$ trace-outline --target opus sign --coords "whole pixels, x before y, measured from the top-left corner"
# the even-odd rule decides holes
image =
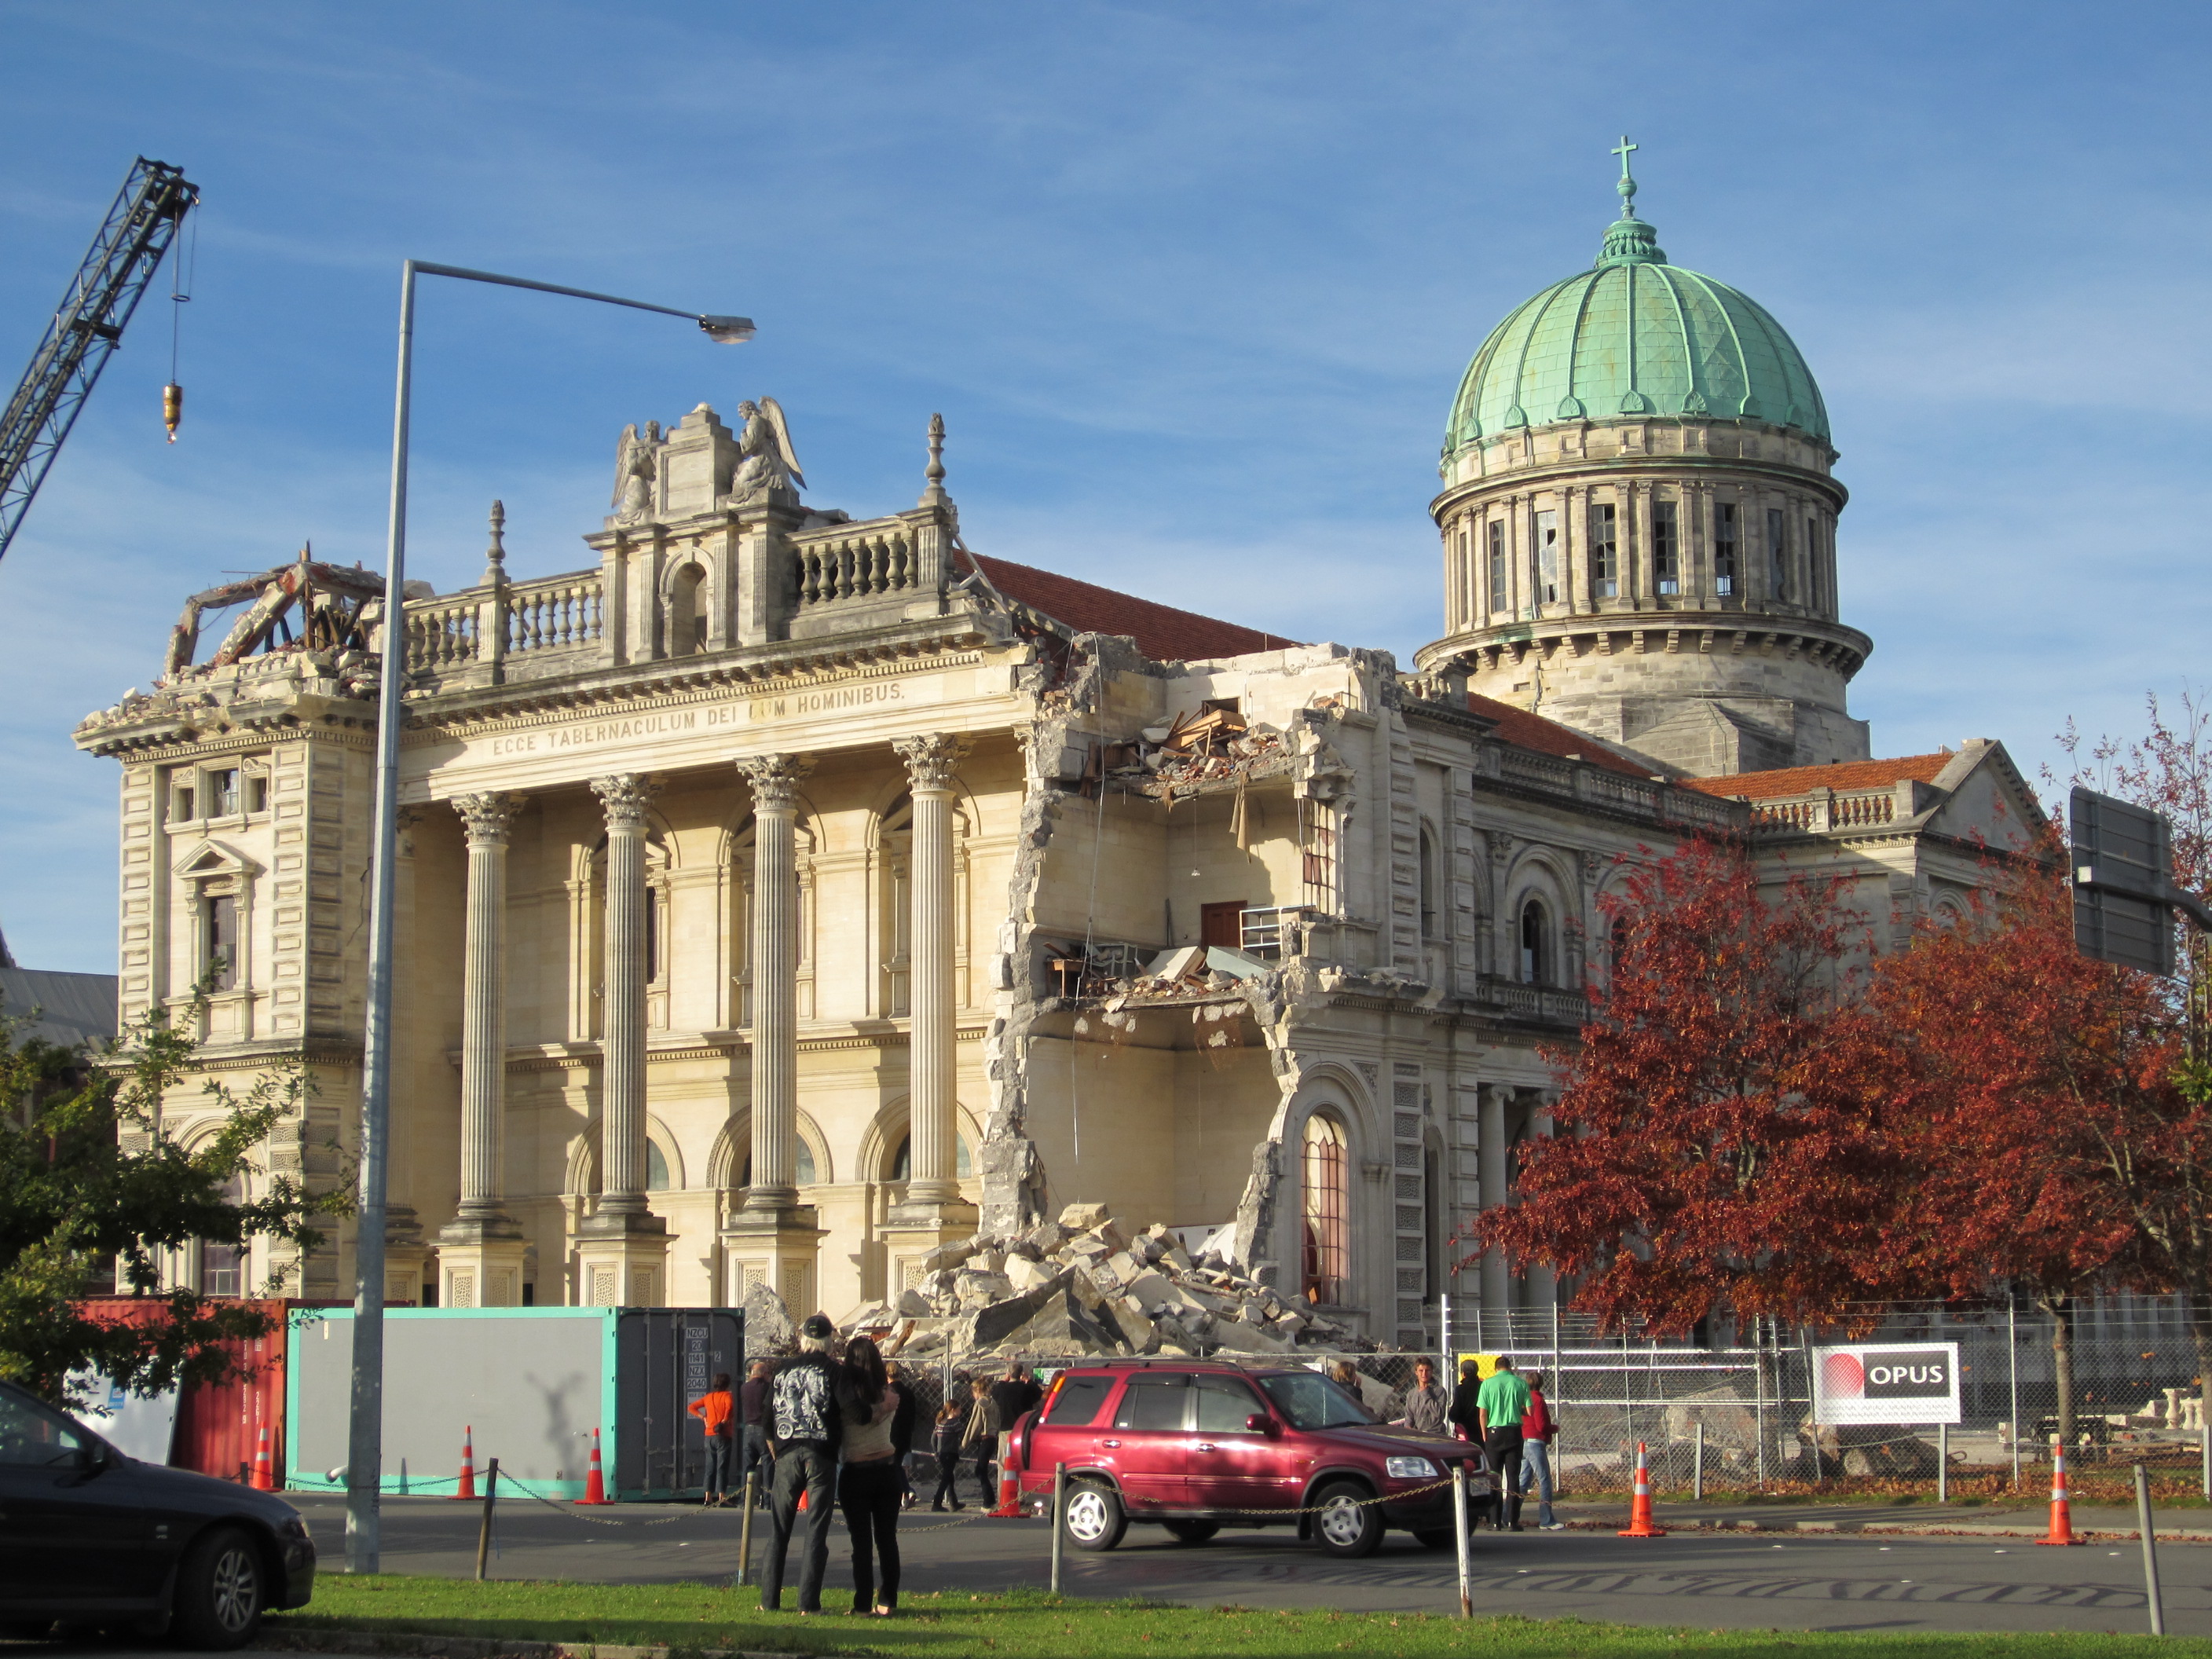
[[[1834,1425],[1870,1425],[1955,1424],[1960,1421],[1960,1394],[1956,1344],[1858,1345],[1813,1349],[1814,1421]]]

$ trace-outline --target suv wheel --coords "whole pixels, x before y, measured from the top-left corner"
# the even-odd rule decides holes
[[[1370,1501],[1370,1494],[1361,1486],[1345,1480],[1325,1485],[1315,1496],[1314,1537],[1325,1552],[1345,1559],[1361,1558],[1372,1553],[1380,1543],[1385,1528],[1378,1506]]]
[[[1126,1515],[1117,1495],[1108,1486],[1093,1480],[1076,1483],[1066,1501],[1062,1522],[1067,1538],[1079,1549],[1090,1552],[1109,1552],[1120,1544],[1127,1527]]]
[[[1177,1545],[1194,1546],[1209,1541],[1220,1529],[1220,1523],[1212,1522],[1184,1520],[1165,1522],[1165,1528]]]
[[[196,1540],[186,1553],[179,1571],[173,1613],[172,1631],[181,1645],[201,1650],[228,1650],[242,1646],[257,1631],[267,1600],[268,1584],[261,1553],[251,1538],[237,1528],[218,1528]]]

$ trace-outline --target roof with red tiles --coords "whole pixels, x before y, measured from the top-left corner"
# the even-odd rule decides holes
[[[1589,763],[1643,780],[1652,776],[1651,769],[1620,756],[1588,735],[1483,695],[1468,692],[1467,702],[1470,711],[1496,722],[1496,736],[1515,745],[1553,756],[1577,757]]]
[[[1300,641],[1123,593],[1090,582],[963,550],[964,555],[1002,594],[1077,631],[1133,636],[1139,650],[1158,661],[1175,661],[1230,656],[1294,647]]]
[[[1902,780],[1932,782],[1958,756],[1952,751],[1684,780],[1684,786],[1729,799],[1765,799],[1796,796],[1820,790],[1874,790],[1893,787]]]

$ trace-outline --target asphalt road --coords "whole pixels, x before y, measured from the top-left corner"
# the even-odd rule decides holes
[[[2132,1542],[2051,1550],[2014,1539],[1742,1534],[1680,1532],[1660,1540],[1626,1540],[1601,1532],[1479,1534],[1474,1592],[1479,1611],[1659,1625],[1851,1631],[2147,1632],[2139,1547]],[[1453,1555],[1425,1551],[1395,1532],[1374,1557],[1350,1563],[1325,1557],[1285,1530],[1226,1532],[1197,1548],[1173,1546],[1158,1528],[1133,1527],[1121,1549],[1102,1556],[1068,1552],[1066,1588],[1078,1597],[1134,1596],[1174,1602],[1445,1613],[1455,1607]],[[687,1507],[631,1504],[597,1510],[523,1501],[500,1504],[493,1576],[642,1583],[728,1579],[737,1568],[739,1516]],[[902,1528],[907,1590],[1040,1588],[1047,1579],[1050,1534],[1042,1522],[977,1521],[911,1511]],[[472,1574],[478,1510],[436,1498],[386,1499],[383,1566],[391,1572]],[[2160,1553],[2168,1632],[2212,1637],[2212,1547],[2166,1544]],[[343,1501],[331,1497],[293,1494],[312,1525],[328,1571],[343,1564]],[[834,1607],[850,1559],[841,1521],[834,1535],[825,1601]]]

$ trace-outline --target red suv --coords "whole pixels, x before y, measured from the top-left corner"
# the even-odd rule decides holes
[[[1296,1525],[1331,1553],[1352,1558],[1371,1553],[1389,1526],[1410,1531],[1425,1547],[1449,1547],[1454,1540],[1450,1474],[1455,1464],[1468,1466],[1471,1490],[1487,1509],[1491,1484],[1479,1446],[1379,1423],[1361,1402],[1322,1373],[1302,1368],[1255,1369],[1200,1361],[1127,1361],[1078,1364],[1060,1374],[1042,1405],[1017,1425],[1009,1452],[1024,1497],[1049,1499],[1056,1464],[1066,1464],[1071,1485],[1064,1516],[1068,1538],[1081,1550],[1114,1549],[1131,1521],[1162,1523],[1178,1542],[1200,1544],[1231,1520],[1240,1525]]]

